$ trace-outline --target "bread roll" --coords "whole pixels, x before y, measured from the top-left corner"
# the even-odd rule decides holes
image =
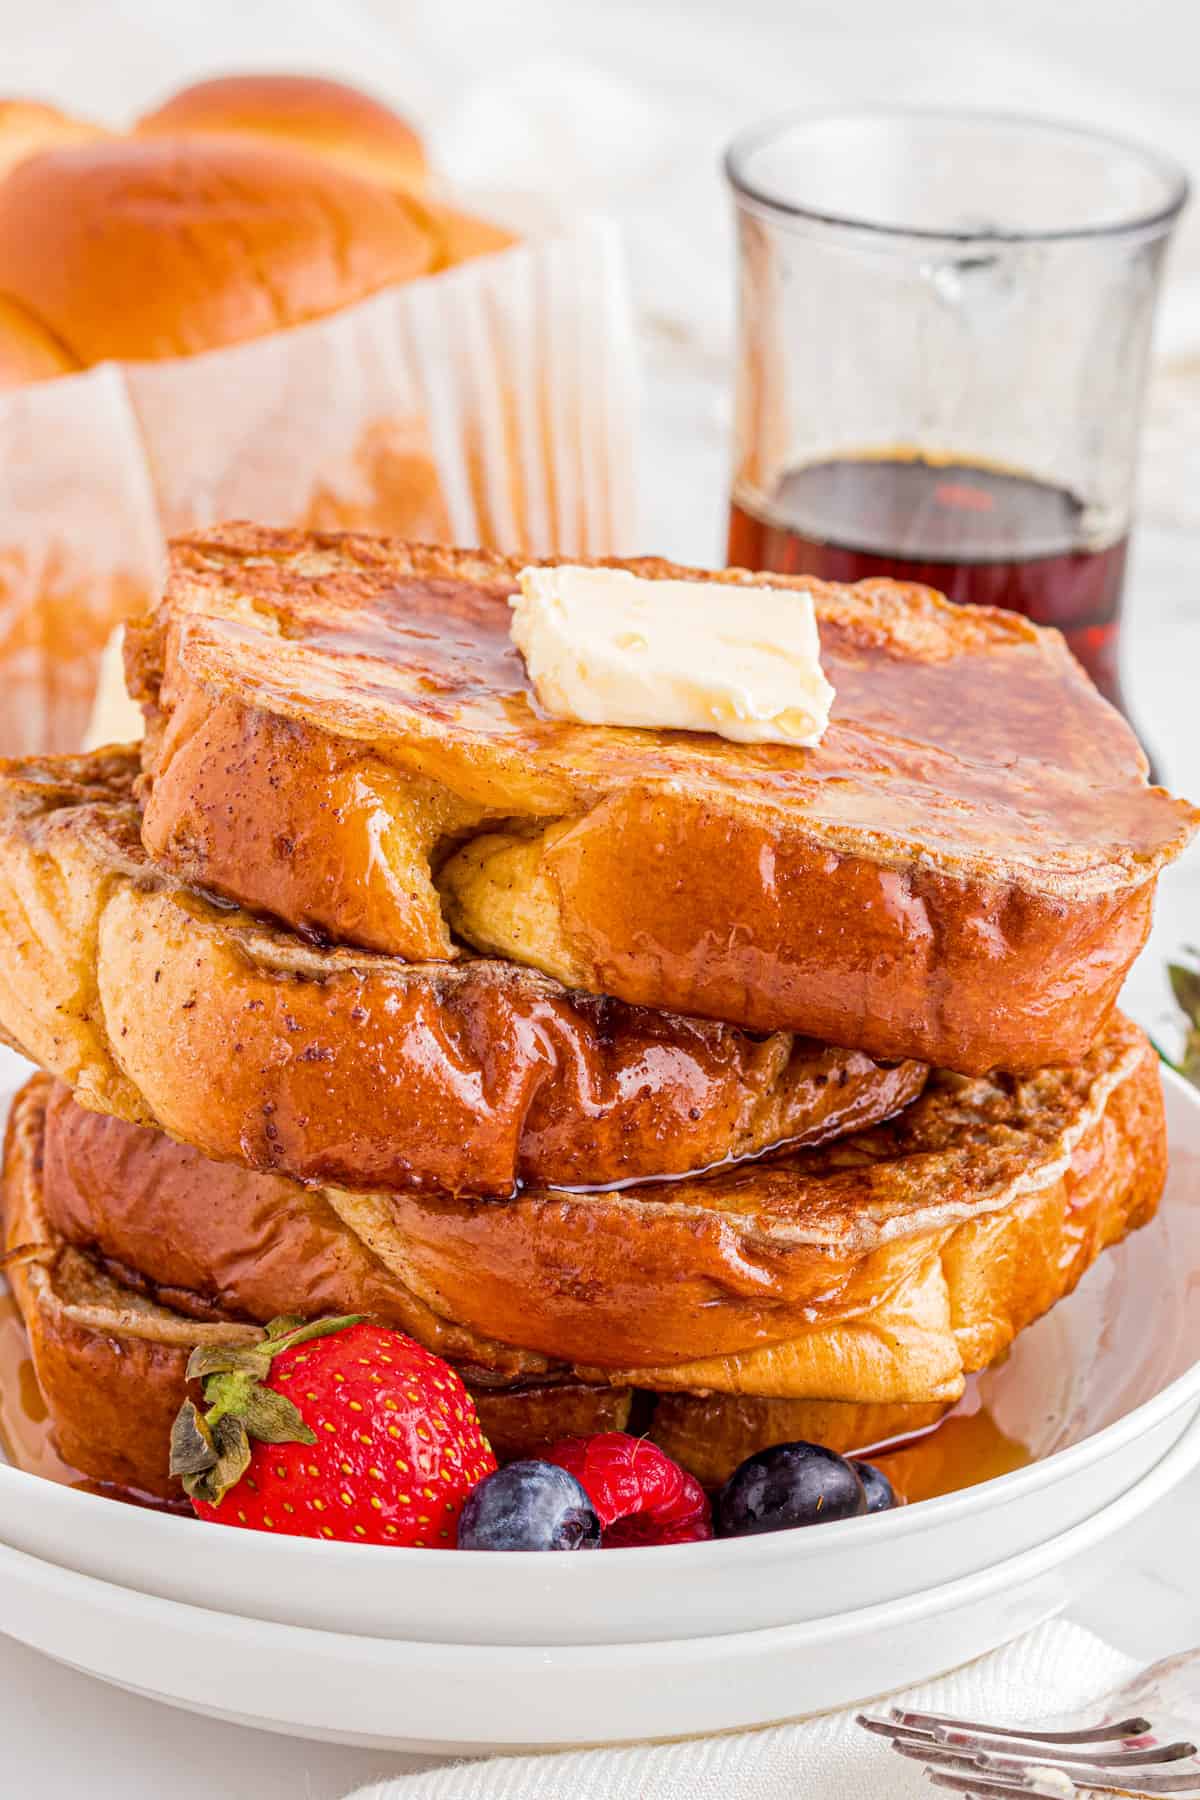
[[[47,103],[18,99],[0,99],[0,177],[25,158],[39,151],[100,139],[109,135],[103,128],[88,121],[72,117]]]
[[[391,284],[431,272],[440,253],[425,221],[401,196],[297,152],[237,140],[198,137],[188,140],[117,140],[40,154],[24,162],[0,183],[0,291],[21,306],[81,362],[159,360],[245,341],[331,313]]]
[[[208,79],[185,88],[138,121],[135,132],[155,137],[202,133],[233,133],[263,139],[279,147],[306,151],[336,164],[357,176],[416,193],[425,187],[427,171],[421,139],[400,115],[365,93],[341,82],[310,75],[248,74]]]
[[[41,324],[14,301],[0,293],[0,392],[30,383],[49,379],[76,370],[79,365]]]

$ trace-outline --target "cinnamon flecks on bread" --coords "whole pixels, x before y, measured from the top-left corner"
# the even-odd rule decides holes
[[[38,1144],[38,1204],[48,1230],[147,1296],[203,1323],[351,1309],[400,1325],[439,1352],[510,1378],[570,1374],[593,1385],[878,1403],[948,1403],[960,1394],[965,1374],[993,1362],[1021,1329],[1068,1292],[1101,1250],[1152,1215],[1163,1187],[1165,1144],[1157,1058],[1143,1034],[1119,1019],[1081,1065],[1024,1079],[935,1076],[923,1096],[893,1121],[820,1147],[723,1174],[582,1196],[537,1189],[505,1201],[311,1187],[205,1160],[159,1134],[87,1112],[43,1080],[27,1092],[21,1111]]]
[[[211,1156],[341,1185],[506,1195],[525,1182],[591,1186],[687,1173],[791,1144],[818,1143],[889,1116],[919,1093],[928,1072],[919,1062],[890,1064],[781,1033],[766,1037],[569,991],[531,970],[481,959],[419,965],[367,951],[320,947],[197,894],[147,859],[131,794],[137,754],[111,751],[90,759],[48,759],[0,768],[0,1031],[92,1106],[138,1123],[154,1123]]]

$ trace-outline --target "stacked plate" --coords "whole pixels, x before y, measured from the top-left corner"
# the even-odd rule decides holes
[[[1031,1448],[1029,1465],[978,1486],[886,1515],[771,1536],[698,1545],[544,1557],[346,1546],[223,1530],[123,1506],[0,1466],[0,1620],[5,1631],[66,1663],[178,1705],[277,1730],[395,1748],[473,1749],[612,1741],[741,1727],[851,1703],[941,1672],[990,1649],[1063,1607],[1111,1556],[1113,1535],[1200,1463],[1200,1309],[1188,1304],[1200,1258],[1200,1098],[1167,1075],[1172,1171],[1159,1218],[1097,1264],[1073,1296],[1020,1338],[1007,1364],[983,1377],[982,1396],[1003,1434]]]

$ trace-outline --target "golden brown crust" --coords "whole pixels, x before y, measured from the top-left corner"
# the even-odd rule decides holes
[[[38,321],[9,297],[0,293],[0,392],[33,382],[51,379],[77,371],[79,365]]]
[[[422,213],[401,196],[313,158],[246,139],[187,139],[116,139],[46,152],[23,161],[0,185],[0,292],[11,296],[77,362],[160,360],[238,343],[329,314],[388,286],[432,271],[440,248]]]
[[[31,1083],[18,1097],[8,1118],[1,1196],[5,1248],[44,1245],[47,1260],[18,1262],[7,1274],[25,1322],[37,1379],[55,1429],[58,1452],[68,1464],[94,1480],[164,1496],[168,1493],[164,1446],[182,1394],[189,1344],[209,1338],[254,1337],[256,1332],[239,1325],[199,1325],[162,1310],[103,1276],[87,1257],[60,1245],[40,1208],[44,1083]]]
[[[0,99],[0,177],[31,155],[50,149],[100,140],[111,135],[103,128],[91,122],[67,114],[47,103],[21,99]]]
[[[325,1192],[273,1175],[252,1173],[232,1164],[216,1163],[158,1133],[79,1108],[63,1085],[42,1079],[33,1096],[20,1102],[44,1115],[39,1179],[42,1211],[51,1230],[67,1243],[94,1256],[115,1279],[171,1310],[206,1323],[234,1320],[263,1325],[282,1312],[310,1317],[359,1311],[407,1333],[443,1357],[491,1371],[501,1380],[526,1379],[548,1373],[548,1358],[477,1335],[430,1308],[344,1224]]]
[[[1101,1252],[1147,1222],[1157,1209],[1166,1180],[1168,1148],[1157,1055],[1143,1033],[1119,1016],[1106,1036],[1075,1070],[1046,1070],[1020,1083],[970,1081],[948,1096],[943,1084],[957,1078],[940,1075],[902,1119],[889,1145],[889,1126],[812,1155],[815,1162],[837,1165],[839,1148],[852,1158],[863,1140],[883,1156],[867,1173],[867,1188],[891,1189],[881,1208],[864,1199],[856,1210],[856,1229],[865,1210],[882,1236],[905,1214],[909,1180],[938,1197],[923,1218],[927,1257],[880,1301],[843,1315],[833,1331],[817,1330],[737,1356],[722,1356],[661,1368],[610,1369],[610,1379],[656,1389],[914,1403],[959,1397],[964,1376],[989,1365],[1007,1350],[1017,1334],[1071,1291]]]
[[[194,1342],[252,1339],[257,1333],[233,1320],[196,1322],[121,1282],[88,1255],[64,1244],[42,1207],[43,1131],[47,1083],[39,1079],[23,1090],[10,1114],[0,1195],[5,1247],[43,1244],[47,1259],[17,1264],[10,1276],[26,1326],[36,1375],[52,1423],[56,1450],[66,1464],[90,1480],[162,1498],[178,1498],[178,1489],[166,1470],[170,1427],[184,1395],[186,1362]],[[484,1428],[502,1461],[529,1454],[550,1439],[571,1433],[624,1428],[632,1402],[628,1391],[536,1380],[537,1359],[529,1359],[526,1371],[490,1369],[483,1385],[465,1369]],[[370,1306],[374,1314],[403,1329],[407,1321]],[[444,1338],[433,1346],[453,1355],[453,1339]]]
[[[245,74],[207,79],[181,89],[138,121],[133,130],[140,136],[171,137],[194,134],[245,135],[323,158],[361,178],[419,193],[425,186],[428,173],[421,139],[411,125],[390,108],[363,91],[342,82],[311,75]]]
[[[0,1027],[38,1063],[73,1086],[84,1103],[139,1123],[155,1123],[207,1154],[312,1180],[368,1187],[427,1186],[505,1195],[521,1182],[588,1184],[679,1174],[787,1141],[818,1142],[893,1112],[920,1091],[926,1071],[915,1063],[883,1068],[868,1057],[778,1035],[761,1042],[734,1028],[671,1017],[576,993],[526,970],[480,961],[417,967],[366,952],[318,949],[190,893],[146,863],[129,794],[137,753],[11,764],[0,779]]]
[[[362,538],[228,526],[178,542],[166,601],[128,646],[130,685],[148,708],[146,846],[190,880],[311,929],[413,958],[448,954],[445,919],[474,945],[541,967],[582,988],[761,1029],[791,1028],[887,1056],[910,1056],[971,1072],[1078,1059],[1099,1031],[1148,928],[1155,873],[1187,843],[1200,813],[1145,783],[1145,763],[1127,726],[1098,696],[1059,638],[1007,613],[952,607],[927,590],[881,581],[847,589],[799,578],[700,572],[650,560],[624,565],[644,574],[809,588],[816,600],[825,666],[838,692],[831,727],[817,750],[735,745],[700,734],[604,730],[547,719],[532,704],[504,605],[519,565],[499,557]],[[360,872],[382,842],[389,867],[364,889]]]
[[[512,1375],[568,1365],[590,1383],[881,1403],[951,1401],[961,1392],[964,1374],[995,1360],[1021,1328],[1067,1293],[1098,1253],[1153,1213],[1166,1172],[1158,1064],[1145,1036],[1121,1020],[1082,1065],[1020,1080],[935,1076],[925,1094],[894,1121],[828,1146],[701,1178],[584,1195],[532,1190],[506,1202],[328,1188],[320,1197],[283,1180],[208,1165],[157,1135],[85,1113],[64,1097],[50,1107],[44,1207],[57,1232],[182,1311],[256,1318],[326,1307],[376,1310],[444,1352]]]
[[[575,1383],[556,1386],[543,1385],[492,1391],[474,1384],[471,1389],[481,1426],[499,1462],[503,1463],[537,1454],[539,1450],[560,1437],[624,1430],[629,1422],[633,1395],[627,1390],[594,1388]]]
[[[28,1324],[34,1360],[65,1456],[94,1479],[165,1494],[165,1433],[181,1395],[187,1347],[206,1338],[249,1333],[244,1325],[187,1318],[115,1279],[92,1255],[62,1241],[43,1206],[47,1082],[39,1077],[19,1096],[10,1120],[2,1189],[7,1245],[44,1245],[46,1258],[16,1265],[11,1278]],[[1036,1285],[1023,1265],[1028,1259],[1041,1267],[1038,1309],[1067,1291],[1103,1242],[1142,1222],[1152,1210],[1164,1167],[1160,1104],[1152,1064],[1139,1058],[1090,1128],[1079,1137],[1063,1178],[1021,1202],[1011,1254],[994,1232],[956,1304],[968,1358],[984,1354],[984,1341],[971,1325],[985,1299],[994,1350],[1012,1333],[996,1329],[999,1310],[1013,1308],[1007,1326],[1027,1323]],[[706,1481],[720,1480],[739,1459],[764,1443],[798,1436],[856,1450],[929,1425],[951,1395],[925,1395],[907,1405],[879,1396],[842,1407],[814,1397],[808,1401],[730,1398],[659,1397],[653,1430],[656,1437]],[[507,1456],[528,1453],[559,1432],[617,1427],[626,1417],[630,1395],[624,1387],[610,1398],[559,1378],[550,1389],[526,1379],[515,1390],[501,1372],[463,1370]],[[842,1362],[837,1327],[825,1331],[825,1371],[836,1373]],[[83,1128],[131,1140],[149,1135],[93,1118]],[[136,1208],[142,1147],[118,1162],[135,1185],[130,1204]],[[979,1290],[997,1254],[1008,1265],[989,1300]],[[174,1145],[151,1155],[182,1156]],[[955,1235],[970,1242],[971,1223]],[[1133,1189],[1119,1198],[1116,1191],[1130,1180]]]
[[[719,1487],[745,1458],[772,1445],[797,1441],[816,1442],[844,1455],[862,1455],[880,1446],[928,1432],[946,1414],[946,1403],[936,1402],[914,1405],[784,1400],[745,1396],[658,1395],[650,1428],[651,1438],[709,1488]]]

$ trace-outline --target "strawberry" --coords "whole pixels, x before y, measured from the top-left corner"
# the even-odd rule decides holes
[[[260,1344],[199,1347],[191,1354],[187,1374],[202,1385],[206,1411],[185,1400],[171,1435],[171,1472],[180,1477],[199,1517],[257,1530],[346,1541],[425,1547],[454,1546],[459,1512],[470,1490],[497,1466],[460,1377],[442,1360],[397,1332],[347,1317],[309,1321],[275,1319]]]
[[[580,1482],[600,1519],[603,1548],[680,1543],[705,1540],[713,1537],[709,1502],[701,1485],[651,1441],[617,1431],[560,1440],[540,1454],[542,1459],[568,1471]]]

